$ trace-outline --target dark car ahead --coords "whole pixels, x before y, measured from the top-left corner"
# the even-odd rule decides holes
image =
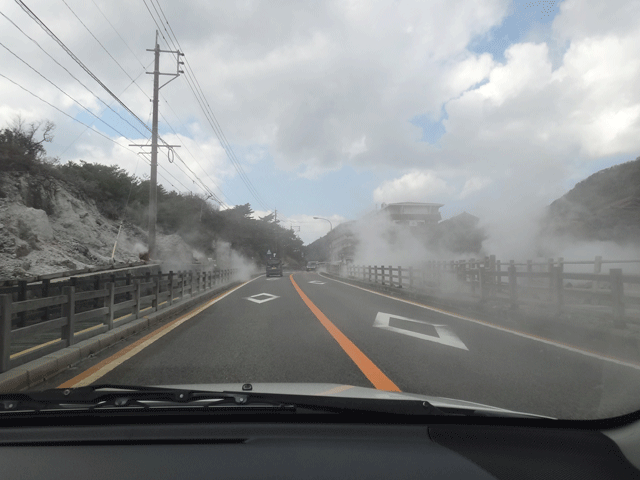
[[[314,271],[318,268],[317,267],[318,262],[314,261],[310,261],[312,262],[308,262],[306,267],[306,271]]]
[[[266,267],[266,276],[268,277],[273,275],[276,276],[283,276],[283,266],[281,260],[268,260]]]

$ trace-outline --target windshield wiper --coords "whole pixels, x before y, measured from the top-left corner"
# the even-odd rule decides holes
[[[422,401],[335,397],[244,392],[214,392],[203,390],[188,390],[158,387],[134,386],[105,384],[71,389],[54,389],[38,392],[0,394],[0,418],[3,414],[23,412],[88,411],[119,410],[141,410],[195,408],[211,411],[219,409],[253,409],[288,412],[352,414],[368,414],[373,413],[403,415],[449,415],[427,402]]]

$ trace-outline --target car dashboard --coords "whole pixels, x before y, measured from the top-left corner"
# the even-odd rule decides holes
[[[603,434],[604,423],[470,417],[420,419],[362,415],[350,416],[282,414],[277,415],[169,414],[108,414],[72,416],[65,414],[37,418],[4,420],[0,427],[0,462],[3,479],[25,478],[108,479],[132,477],[160,479],[171,478],[276,478],[280,479],[299,478],[334,479],[338,478],[521,479],[571,479],[640,478],[640,470],[629,461],[638,465],[638,422],[615,426]]]

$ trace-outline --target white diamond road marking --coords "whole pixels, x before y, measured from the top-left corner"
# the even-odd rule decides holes
[[[373,326],[379,328],[425,340],[469,351],[466,346],[448,326],[440,324],[434,324],[426,321],[413,319],[381,312],[378,313],[375,320]],[[433,326],[437,332],[438,336],[429,335],[415,332],[396,327],[389,326],[391,318],[397,319],[410,322],[424,324]]]
[[[255,303],[260,304],[273,300],[280,297],[267,293],[259,293],[261,294],[257,294],[250,297],[246,297],[244,298]],[[258,299],[257,297],[267,297],[262,299]]]
[[[320,282],[322,281],[313,280],[315,281],[309,281],[308,283],[312,284],[323,285],[326,283],[324,282]]]
[[[275,281],[280,280],[280,278],[266,278],[267,281]]]

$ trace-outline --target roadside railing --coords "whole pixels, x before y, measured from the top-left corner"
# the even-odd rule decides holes
[[[623,326],[628,307],[633,306],[640,309],[640,275],[623,274],[623,268],[610,268],[607,274],[602,272],[603,265],[640,264],[640,260],[603,260],[599,256],[593,261],[566,261],[562,258],[539,262],[528,261],[519,264],[512,260],[504,263],[492,256],[482,259],[451,261],[430,261],[417,266],[353,265],[330,265],[327,272],[372,283],[436,294],[448,292],[466,295],[483,303],[491,299],[501,300],[509,303],[510,308],[515,309],[525,303],[536,303],[551,306],[558,316],[568,304],[578,304],[585,308],[609,308],[615,325]],[[569,272],[564,270],[568,264],[583,269],[593,266],[594,272]]]
[[[160,271],[136,276],[129,274],[120,277],[114,276],[106,283],[91,278],[73,277],[67,282],[49,285],[48,295],[26,300],[15,301],[13,293],[0,295],[0,373],[130,322],[145,314],[169,307],[176,301],[188,298],[229,282],[236,271],[232,269],[221,270],[214,269],[198,271],[193,270],[164,273]]]

